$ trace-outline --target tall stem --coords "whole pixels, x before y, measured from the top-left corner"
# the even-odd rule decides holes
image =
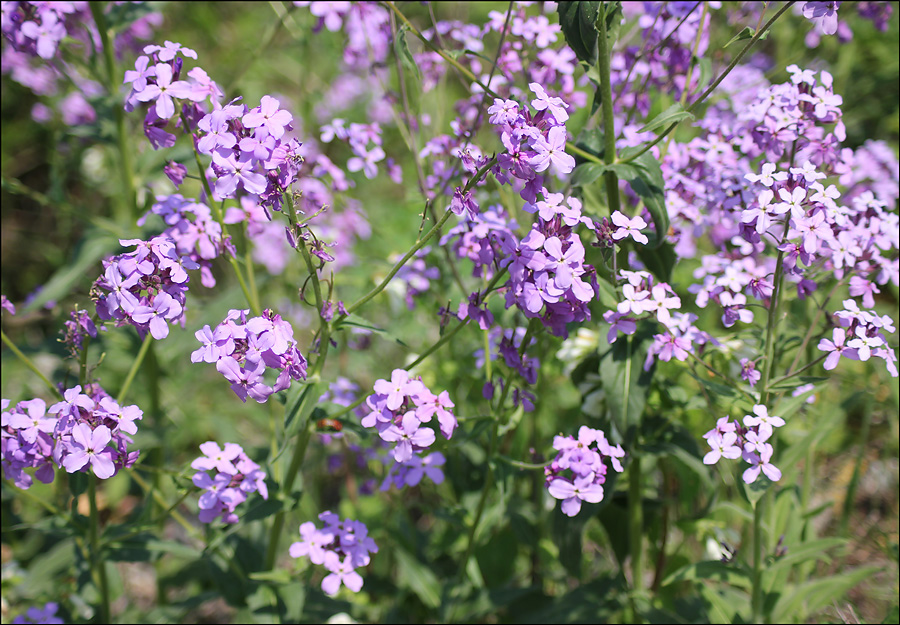
[[[136,204],[136,195],[133,176],[132,150],[129,144],[129,136],[126,129],[124,109],[120,102],[113,106],[116,125],[116,134],[119,156],[117,160],[121,183],[122,197],[118,203],[117,220],[122,227],[131,227],[137,211]],[[119,91],[120,84],[117,79],[115,68],[114,42],[110,40],[109,31],[103,11],[102,3],[92,1],[89,6],[101,39],[107,82],[106,86],[110,96],[115,96]]]
[[[88,483],[88,494],[90,510],[89,527],[90,558],[92,571],[100,599],[100,623],[110,623],[110,605],[108,585],[106,570],[106,564],[100,556],[99,525],[99,517],[96,499],[96,487],[97,477],[91,472]]]
[[[300,431],[291,461],[282,486],[282,493],[284,497],[289,497],[303,462],[313,431],[312,423],[306,423]],[[266,557],[266,570],[272,570],[277,559],[279,544],[285,521],[285,513],[282,509],[274,516]],[[313,388],[307,393],[297,418],[307,419],[318,398],[317,388]]]
[[[116,400],[119,405],[122,405],[133,381],[144,359],[153,340],[152,335],[148,333],[145,337],[139,352],[134,361],[131,368],[128,373],[122,387]]]
[[[642,554],[643,546],[642,542],[643,534],[642,483],[641,460],[640,455],[633,451],[629,471],[629,489],[628,504],[629,534],[632,584],[631,601],[632,618],[630,622],[637,623],[641,621],[637,606],[637,600],[643,593],[643,567]]]
[[[765,495],[754,504],[753,535],[752,545],[753,553],[752,593],[751,606],[752,610],[751,623],[762,623],[762,592],[761,583],[762,561],[763,556],[762,549],[762,515],[763,503],[765,499]]]
[[[601,15],[598,20],[599,30],[598,45],[599,49],[598,60],[598,66],[601,82],[602,113],[604,129],[605,148],[604,159],[606,163],[614,163],[616,159],[616,138],[610,77],[611,76],[610,53],[605,15]],[[610,215],[618,210],[620,206],[618,184],[618,177],[614,171],[608,170],[604,175]]]

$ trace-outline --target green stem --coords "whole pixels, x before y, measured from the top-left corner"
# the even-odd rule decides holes
[[[117,220],[122,226],[131,225],[137,212],[135,187],[133,177],[132,151],[129,144],[129,136],[126,129],[124,107],[117,101],[113,108],[116,125],[116,135],[119,154],[118,165],[121,182],[122,199],[118,203],[119,209]],[[101,39],[107,82],[107,90],[112,97],[118,94],[120,85],[116,79],[114,45],[109,35],[109,29],[104,16],[102,3],[93,1],[89,3],[91,12]]]
[[[422,34],[396,7],[392,1],[382,3],[396,14],[399,19],[407,26],[412,33],[424,43],[426,47],[440,56],[473,83],[478,85],[486,93],[495,99],[501,97],[491,90],[488,86],[481,83],[475,75],[468,69],[443,51],[426,38]]]
[[[154,340],[151,334],[148,333],[145,337],[139,352],[133,363],[127,375],[116,401],[121,406],[140,367],[146,355],[152,341]]]
[[[486,462],[487,466],[487,473],[475,515],[467,537],[467,549],[460,564],[459,575],[459,580],[464,579],[468,563],[474,550],[475,544],[475,536],[482,517],[488,496],[494,484],[494,475],[493,460],[496,453],[499,439],[499,425],[507,419],[501,419],[500,414],[505,412],[505,403],[512,385],[512,375],[505,385],[497,406],[497,413],[494,417]],[[539,319],[531,319],[519,349],[520,360],[527,347]],[[485,359],[489,358],[491,354],[485,353]]]
[[[110,623],[110,605],[108,584],[106,572],[106,563],[100,556],[99,531],[99,517],[96,499],[96,487],[97,477],[91,472],[88,483],[88,494],[90,510],[89,527],[90,557],[92,571],[100,598],[100,623]]]
[[[62,393],[59,390],[36,366],[28,357],[24,355],[2,330],[0,330],[0,338],[5,345],[18,357],[20,361],[24,364],[41,379],[50,390],[61,398],[63,397]]]
[[[83,341],[82,348],[79,357],[79,382],[83,387],[87,382],[87,362],[88,348],[91,340],[90,336],[86,336]]]
[[[604,129],[605,150],[604,159],[606,163],[616,163],[616,139],[611,84],[611,67],[610,60],[611,52],[609,46],[606,19],[602,14],[598,22],[599,27],[598,48],[598,68],[601,81],[602,114]],[[609,210],[610,215],[619,210],[620,205],[618,183],[618,177],[614,171],[609,170],[604,173]]]
[[[762,395],[760,400],[763,405],[768,406],[770,394],[770,382],[774,364],[778,308],[782,289],[783,273],[783,251],[779,250],[776,259],[776,265],[773,283],[773,289],[767,319],[765,345],[764,367],[761,382]]]
[[[411,247],[409,251],[398,261],[381,283],[374,288],[367,294],[347,308],[348,314],[353,313],[384,290],[399,270],[439,231],[453,213],[449,208],[437,223]],[[483,166],[469,181],[461,193],[466,194],[487,172],[498,160],[494,157]],[[338,318],[338,322],[346,317],[343,315]]]
[[[750,623],[758,623],[762,622],[762,590],[761,586],[762,566],[763,553],[762,552],[762,511],[765,495],[754,504],[753,535],[752,545],[753,553],[752,590],[751,606],[752,612]]]
[[[313,424],[309,421],[301,430],[298,435],[297,444],[281,489],[282,495],[290,498],[293,486],[301,468],[313,431]],[[279,544],[285,521],[285,512],[281,509],[275,516],[273,520],[266,557],[266,570],[273,570],[277,559]],[[307,419],[319,397],[314,387],[306,396],[297,418]]]
[[[594,155],[579,148],[574,144],[570,142],[567,142],[565,147],[566,151],[577,156],[579,156],[584,159],[601,165],[605,165],[604,160]]]
[[[642,540],[643,536],[642,483],[641,460],[640,455],[632,451],[632,456],[629,468],[628,529],[631,563],[632,590],[630,594],[631,602],[632,617],[630,622],[637,623],[641,621],[637,605],[637,599],[644,593],[643,582]]]

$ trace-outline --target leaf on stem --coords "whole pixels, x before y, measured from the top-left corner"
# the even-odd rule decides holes
[[[575,53],[577,58],[590,66],[596,64],[598,57],[598,42],[599,32],[596,26],[596,22],[601,10],[601,1],[571,1],[569,2],[559,2],[558,7],[559,22],[567,43]]]

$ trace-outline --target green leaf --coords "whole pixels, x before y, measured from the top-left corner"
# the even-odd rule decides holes
[[[421,79],[420,73],[417,65],[410,51],[406,37],[406,33],[410,30],[406,24],[402,24],[394,40],[394,51],[401,63],[401,65],[413,74],[417,80]]]
[[[608,309],[616,309],[619,301],[614,286],[604,279],[598,278],[597,282],[599,289],[598,297],[601,304]]]
[[[711,379],[705,379],[689,371],[687,373],[698,382],[705,387],[715,395],[724,398],[734,398],[738,397],[738,393],[733,387],[714,381]]]
[[[124,561],[133,562],[154,560],[165,555],[169,555],[189,559],[199,559],[203,556],[203,551],[177,541],[157,539],[150,534],[143,534],[123,541],[116,541],[112,543],[106,557],[113,561]]]
[[[551,535],[554,543],[559,551],[559,561],[570,575],[580,578],[582,569],[584,552],[583,545],[583,537],[585,526],[591,517],[586,511],[586,506],[582,506],[581,512],[573,517],[566,516],[557,505],[551,515]]]
[[[755,506],[768,490],[774,483],[767,477],[762,472],[752,484],[745,483],[740,475],[736,479],[741,483],[742,491],[749,502]],[[746,466],[742,466],[737,468],[740,473],[746,470]]]
[[[807,616],[833,603],[858,584],[873,574],[882,570],[880,566],[869,566],[838,575],[816,579],[798,585],[784,593],[776,604],[772,616],[773,622],[786,622],[805,621]]]
[[[615,429],[620,437],[624,437],[628,431],[639,424],[646,402],[655,365],[649,371],[644,371],[643,365],[654,330],[650,324],[641,324],[633,336],[621,336],[600,357],[598,372],[604,389],[610,418]],[[602,335],[606,336],[605,328]]]
[[[649,246],[636,245],[635,248],[639,258],[650,272],[662,282],[670,282],[673,270],[677,262],[678,258],[671,243],[666,242],[655,249]]]
[[[267,582],[278,584],[286,584],[292,582],[293,576],[290,570],[286,568],[278,568],[270,571],[252,572],[248,573],[249,578],[256,581]]]
[[[572,174],[570,181],[572,186],[586,186],[595,182],[607,170],[606,166],[591,162],[584,162],[576,167]]]
[[[601,129],[585,129],[578,133],[575,142],[575,146],[597,157],[602,159],[605,151],[604,134]],[[576,155],[575,158],[577,164],[589,162],[580,156]]]
[[[707,579],[725,582],[732,586],[752,588],[752,581],[750,572],[734,563],[726,563],[719,561],[702,561],[687,565],[675,571],[665,578],[662,583],[663,587],[676,583],[703,579]]]
[[[768,577],[785,568],[810,560],[818,560],[831,561],[826,552],[830,549],[840,546],[845,545],[848,541],[842,538],[824,538],[801,544],[799,547],[790,549],[786,555],[776,560],[767,566],[764,572],[764,576]]]
[[[651,215],[657,236],[653,245],[644,247],[659,248],[665,240],[669,227],[669,218],[665,203],[665,185],[660,164],[649,151],[626,163],[614,163],[606,166],[607,170],[614,171],[618,177],[628,182],[634,192],[640,196]],[[660,259],[661,264],[658,269],[665,268],[664,273],[669,274],[674,263],[674,251],[671,258]],[[666,277],[663,281],[669,281]],[[648,269],[653,270],[649,265]]]
[[[629,181],[632,188],[643,200],[645,205],[650,213],[657,233],[657,242],[655,247],[659,247],[664,241],[669,229],[669,218],[665,203],[665,184],[659,161],[648,151],[634,160],[632,164],[638,168],[639,173],[637,178]]]
[[[732,44],[738,41],[750,39],[755,35],[755,30],[751,27],[748,26],[743,29],[723,46],[723,48],[727,48]]]
[[[335,330],[342,329],[345,327],[358,328],[366,330],[392,340],[402,346],[409,347],[405,342],[383,328],[375,325],[354,313],[343,319],[340,323],[336,325]]]
[[[108,27],[118,32],[124,30],[134,22],[153,12],[153,8],[150,4],[145,2],[130,2],[128,3],[109,3],[105,16]]]
[[[700,90],[706,88],[712,79],[713,75],[712,62],[710,58],[706,57],[693,57],[700,71],[699,75],[697,88]]]
[[[430,567],[419,561],[405,550],[397,548],[393,552],[397,562],[397,570],[399,578],[399,584],[403,587],[408,588],[421,600],[423,604],[432,609],[440,607],[440,591],[441,587],[440,583]]]
[[[638,132],[649,132],[661,127],[676,123],[688,118],[692,119],[696,116],[685,110],[681,103],[677,102],[658,115],[651,121],[641,128]],[[648,155],[648,152],[641,157]]]
[[[725,623],[744,622],[736,618],[739,612],[749,613],[750,601],[747,593],[736,589],[725,587],[716,588],[712,585],[699,585],[699,591],[702,598],[710,604],[709,617],[709,623]]]
[[[575,53],[577,58],[591,66],[595,65],[598,59],[598,41],[599,33],[596,27],[596,22],[601,10],[601,1],[571,1],[569,2],[559,2],[558,7],[559,22],[567,43]]]
[[[31,312],[40,308],[48,302],[63,300],[87,276],[99,277],[102,272],[98,264],[100,260],[121,247],[117,239],[111,237],[107,234],[94,233],[88,235],[77,251],[74,261],[62,267],[46,282],[44,286],[34,299],[23,309],[24,313]]]

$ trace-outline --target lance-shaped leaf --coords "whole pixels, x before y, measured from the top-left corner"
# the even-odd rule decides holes
[[[558,7],[559,21],[567,43],[575,53],[577,58],[591,66],[597,63],[598,56],[598,39],[599,33],[596,27],[596,21],[601,9],[601,1],[571,1],[569,2],[559,2]]]

